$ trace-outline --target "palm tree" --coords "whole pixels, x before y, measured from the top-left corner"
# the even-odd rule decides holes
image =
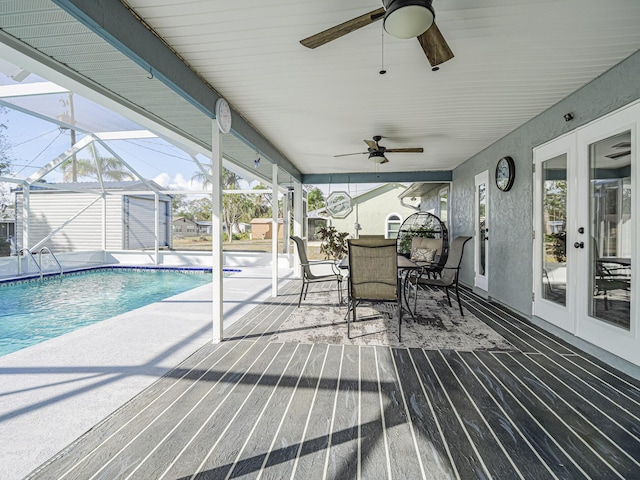
[[[222,185],[223,189],[237,189],[239,186],[239,181],[242,178],[235,173],[223,167],[222,172]],[[201,182],[204,188],[211,185],[209,177],[202,172],[198,172],[193,175],[191,179],[192,182],[195,181]],[[211,164],[204,164],[203,167],[207,168],[207,170],[211,171]]]
[[[103,157],[93,152],[94,159],[76,159],[76,167],[77,177],[81,177],[98,179],[98,166],[99,164],[103,180],[120,181],[131,180],[135,180],[135,176],[125,170],[123,164],[119,159],[112,157]],[[63,177],[63,181],[68,182],[73,181],[73,163],[69,161],[62,166]]]

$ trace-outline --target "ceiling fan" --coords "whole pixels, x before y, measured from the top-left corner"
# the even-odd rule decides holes
[[[371,140],[364,140],[368,147],[368,151],[346,154],[336,155],[333,157],[339,157],[363,154],[369,154],[368,158],[376,161],[377,163],[382,164],[389,162],[384,153],[421,153],[425,150],[421,147],[413,148],[398,148],[388,149],[378,143],[382,138],[381,136],[377,135]]]
[[[625,149],[624,151],[619,152],[615,152],[608,155],[604,156],[608,158],[615,159],[620,158],[625,156],[630,155],[631,151],[630,149],[631,147],[631,143],[629,142],[621,142],[617,144],[612,146],[612,148]]]
[[[454,57],[452,52],[435,22],[435,14],[431,5],[433,0],[383,0],[383,7],[377,9],[299,41],[303,46],[313,49],[383,18],[385,32],[399,38],[408,38],[417,37],[419,43],[432,67],[436,67]]]

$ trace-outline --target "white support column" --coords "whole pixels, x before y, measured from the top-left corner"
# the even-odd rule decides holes
[[[295,236],[302,237],[303,229],[302,221],[304,221],[303,216],[303,202],[302,185],[300,182],[294,181],[294,214],[293,227]],[[294,256],[294,275],[299,279],[301,272],[301,267],[299,257],[296,253]]]
[[[29,248],[30,242],[30,208],[30,188],[29,184],[25,182],[23,185],[23,225],[22,246],[16,245],[17,249],[25,248]]]
[[[154,224],[155,228],[154,232],[155,236],[155,265],[159,265],[159,206],[159,193],[155,191],[154,196],[155,220]]]
[[[287,255],[290,263],[289,253],[290,254],[289,248],[290,244],[289,237],[290,233],[290,223],[289,219],[290,215],[289,192],[287,191],[283,198],[283,215],[282,213],[283,221],[283,248],[282,253]]]
[[[275,162],[272,166],[272,296],[277,298],[278,292],[278,166]]]
[[[212,318],[213,334],[212,339],[213,343],[218,343],[222,341],[223,337],[223,264],[222,239],[222,137],[215,119],[212,123],[212,138],[211,175],[213,181],[211,182],[212,188],[212,264],[213,280],[212,284],[213,292],[213,305]]]
[[[103,254],[105,254],[107,249],[107,197],[105,192],[103,190],[102,197],[102,246]]]

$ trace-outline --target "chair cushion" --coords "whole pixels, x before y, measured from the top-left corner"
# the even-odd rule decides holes
[[[440,238],[413,237],[412,240],[411,247],[412,251],[417,248],[426,249],[435,249],[436,251],[435,255],[439,255],[442,250],[442,239]]]
[[[411,255],[411,260],[418,262],[432,262],[434,261],[437,250],[432,248],[412,248]]]

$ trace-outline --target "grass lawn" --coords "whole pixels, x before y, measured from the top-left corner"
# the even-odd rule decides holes
[[[268,253],[272,253],[272,241],[268,239],[266,240],[235,240],[231,242],[223,242],[223,251],[240,251],[244,252],[251,251]],[[182,238],[174,237],[173,242],[173,250],[186,250],[211,251],[211,236],[201,236],[199,237],[192,237]],[[320,249],[319,244],[308,245],[307,254],[310,259],[324,259],[324,255],[320,255]],[[278,251],[282,253],[283,247],[282,240],[278,241]],[[293,241],[290,248],[293,252]]]

